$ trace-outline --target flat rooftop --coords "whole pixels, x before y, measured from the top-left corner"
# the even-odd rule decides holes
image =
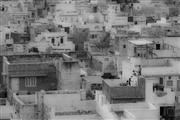
[[[91,83],[94,84],[92,83],[102,84],[103,77],[102,79],[101,76],[85,76],[87,77],[83,77],[83,80],[88,81],[86,82]]]
[[[124,83],[124,81],[120,79],[106,79],[104,80],[106,84],[110,87],[120,87],[120,84],[123,83]]]
[[[29,63],[48,62],[53,60],[51,59],[58,58],[56,59],[61,58],[62,58],[62,54],[20,54],[18,55],[8,55],[6,56],[9,63],[22,63],[20,64],[24,63],[28,64]]]
[[[69,63],[70,62],[78,62],[78,60],[66,54],[57,53],[49,54],[39,53],[41,54],[37,53],[32,53],[34,54],[29,53],[28,54],[24,54],[12,55],[6,55],[7,59],[9,63],[23,64],[26,63],[24,64],[38,63],[36,64],[41,63],[49,63],[53,61],[51,60],[57,59],[61,59],[62,57],[63,62]]]
[[[171,61],[170,65],[168,66],[146,66],[142,68],[142,75],[147,76],[156,76],[165,75],[163,76],[172,75],[180,75],[180,61]]]
[[[88,114],[86,115],[67,115],[55,116],[55,120],[103,120],[102,117],[97,114]]]
[[[130,43],[137,45],[143,45],[152,44],[152,42],[145,39],[140,39],[136,40],[129,40]]]

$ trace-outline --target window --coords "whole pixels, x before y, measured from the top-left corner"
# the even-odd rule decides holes
[[[126,48],[126,45],[123,45],[123,48]]]
[[[62,36],[60,39],[61,44],[63,44],[64,41]]]
[[[162,86],[163,84],[163,78],[161,76],[159,79],[159,82]]]
[[[92,34],[91,37],[92,39],[97,38],[97,35],[96,34]]]
[[[135,48],[134,46],[134,52],[136,55],[137,50],[136,46]]]
[[[98,84],[94,83],[95,84],[91,84],[91,90],[102,90],[102,84]]]
[[[166,83],[167,88],[168,87],[172,87],[173,85],[173,81],[172,80],[168,80]]]
[[[3,6],[2,5],[1,11],[5,11],[5,7]]]
[[[160,44],[156,44],[156,50],[160,50]]]
[[[8,34],[6,34],[5,37],[6,39],[10,39],[10,35]]]
[[[128,22],[133,22],[133,17],[131,16],[129,17],[128,18]]]
[[[25,77],[25,87],[36,87],[37,80],[36,77]]]
[[[153,91],[164,91],[164,86],[160,84],[155,83],[154,85],[153,83]]]
[[[171,76],[167,77],[170,79],[171,79]]]
[[[55,41],[54,37],[53,39],[52,37],[51,42],[54,46]]]
[[[35,13],[33,13],[32,12],[31,17],[35,17]]]

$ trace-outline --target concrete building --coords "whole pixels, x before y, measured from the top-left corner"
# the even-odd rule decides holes
[[[144,79],[140,78],[139,80],[138,78],[138,84],[136,87],[128,86],[123,85],[123,82],[119,80],[116,80],[104,81],[103,90],[103,92],[98,91],[96,92],[97,112],[105,119],[109,119],[116,120],[120,119],[125,120],[141,120],[139,119],[145,120],[150,119],[155,120],[159,120],[159,115],[158,108],[156,108],[153,104],[145,102],[145,91],[142,89],[145,89],[145,83]],[[117,90],[118,92],[113,92]],[[138,89],[137,91],[134,89]]]
[[[145,78],[139,80],[142,80],[144,84],[140,84],[138,79],[138,85],[145,89],[140,92],[137,92],[137,90],[134,90],[130,92],[131,88],[132,87],[132,89],[136,89],[137,86],[135,87],[129,86],[125,86],[127,78],[124,82],[124,80],[104,80],[103,83],[103,92],[95,92],[97,93],[96,100],[99,101],[99,105],[97,105],[99,112],[100,115],[104,117],[110,119],[110,118],[115,120],[120,118],[124,120],[128,119],[136,120],[140,119],[144,120],[149,119],[157,120],[161,118],[162,119],[178,119],[179,117],[179,111],[178,113],[179,108],[178,106],[179,102],[177,101],[179,94],[178,95],[179,85],[178,81],[179,77],[179,61],[175,61],[159,60],[155,62],[148,60],[140,62],[138,63],[142,65],[142,71],[141,76]],[[136,92],[140,95],[143,91],[143,99],[139,99],[142,97],[137,97]],[[134,98],[135,97],[131,98],[134,94],[138,99]],[[115,90],[121,91],[123,92],[114,92]],[[130,87],[126,90],[125,89],[126,87]],[[139,106],[137,107],[133,106],[135,105]],[[143,110],[143,116],[141,113]],[[117,90],[119,89],[124,89],[122,90]],[[123,106],[124,108],[121,107]]]
[[[8,119],[7,120],[13,119],[15,112],[14,107],[10,105],[8,101],[6,100],[8,99],[0,98],[0,112],[1,110],[0,115],[0,119],[6,119],[4,120]]]
[[[125,103],[129,103],[133,102],[144,101],[145,99],[145,83],[144,79],[138,79],[134,85],[134,88],[133,86],[132,88],[133,84],[129,85],[130,86],[126,85],[128,86],[124,85],[123,87],[123,82],[122,82],[119,80],[104,80],[102,86],[103,86],[103,90],[102,90],[110,104]],[[122,92],[116,92],[118,91],[124,91]]]
[[[86,94],[86,99],[94,99],[95,97],[95,91],[98,90],[102,90],[102,80],[103,80],[101,76],[86,76],[82,78],[81,87],[81,89],[85,90]]]
[[[13,95],[13,105],[15,106],[16,114],[17,118],[22,119],[26,119],[30,120],[37,119],[47,119],[52,120],[56,119],[61,120],[69,120],[67,119],[76,120],[102,120],[101,116],[99,116],[96,112],[95,101],[91,100],[84,100],[84,96],[82,91],[66,91],[60,90],[62,91],[42,91],[35,94],[29,95],[25,94]],[[73,98],[73,99],[70,98],[74,97]]]
[[[179,79],[179,62],[178,60],[168,59],[140,59],[135,58],[131,63],[123,65],[123,71],[127,71],[125,72],[127,73],[123,72],[123,77],[126,81],[129,77],[127,76],[136,76],[140,75],[144,77],[146,82],[145,93],[145,100],[146,102],[154,104],[159,111],[159,116],[161,116],[161,118],[168,119],[174,119],[179,116],[178,109],[179,109],[177,99],[179,95],[178,93],[179,85],[178,81]]]
[[[55,24],[60,25],[68,24],[70,25],[69,27],[78,23],[79,19],[78,21],[79,17],[78,19],[79,14],[75,7],[75,1],[74,1],[68,0],[70,1],[63,1],[60,3],[56,5],[55,12],[54,11],[55,18],[54,20]]]
[[[1,52],[0,50],[1,54],[5,54],[9,52],[7,51],[11,51],[12,53],[13,49],[13,43],[14,43],[12,38],[11,35],[12,30],[6,27],[1,27],[0,30],[0,40]]]
[[[57,76],[58,80],[58,85],[57,83],[58,89],[65,90],[79,90],[80,88],[81,77],[80,76],[80,66],[78,60],[73,58],[70,56],[66,54],[63,54],[62,58],[61,60],[57,60],[55,63]]]
[[[92,100],[83,100],[83,95],[81,92],[75,91],[66,91],[66,92],[61,91],[57,92],[51,93],[50,92],[44,95],[44,104],[53,109],[52,113],[51,111],[52,115],[51,119],[54,120],[52,119],[66,120],[70,119],[74,120],[78,119],[79,120],[102,120],[101,116],[99,116],[96,112],[95,102]],[[71,99],[72,98],[74,99]]]
[[[90,66],[93,70],[98,71],[102,73],[112,73],[112,75],[116,75],[116,68],[115,64],[116,66],[115,56],[111,55],[94,54],[94,56],[93,54],[90,62]],[[111,68],[110,66],[111,64]]]
[[[30,35],[27,33],[17,33],[13,32],[12,31],[11,36],[13,40],[13,52],[14,54],[23,53],[27,53],[28,52],[27,47],[27,45],[30,41]]]
[[[179,115],[178,108],[179,110],[178,103],[176,100],[176,99],[179,95],[177,94],[179,90],[179,61],[170,61],[170,66],[157,66],[153,68],[151,66],[143,67],[142,70],[142,75],[145,76],[147,84],[146,88],[147,90],[146,96],[146,100],[158,106],[160,110],[160,116],[165,119],[178,119],[179,117]],[[147,70],[152,69],[149,71]],[[167,113],[165,112],[166,110],[167,112]],[[176,113],[176,117],[175,115]]]
[[[7,86],[6,87],[8,92],[8,97],[9,97],[13,94],[11,93],[25,92],[29,93],[42,90],[52,90],[57,89],[57,82],[56,73],[56,69],[54,65],[51,60],[41,58],[39,55],[24,55],[26,56],[21,55],[17,56],[8,56],[3,58],[3,73],[2,71],[3,77],[3,84]]]
[[[68,37],[66,32],[64,31],[60,31],[62,32],[44,32],[39,35],[35,38],[35,41],[29,43],[28,48],[30,49],[34,47],[37,48],[39,52],[49,52],[47,51],[52,52],[58,53],[74,51],[75,49],[75,45],[71,42],[73,41],[68,41]]]
[[[148,58],[152,56],[153,55],[152,50],[152,44],[154,43],[145,39],[139,39],[137,40],[129,40],[130,43],[127,48],[128,48],[127,52],[129,57],[131,56],[132,57],[141,57]]]
[[[45,17],[43,16],[47,15],[47,1],[45,0],[33,0],[33,4],[35,8],[36,8],[34,14],[33,12],[34,16],[35,16],[39,18],[40,17]]]
[[[28,24],[28,13],[27,9],[24,5],[23,1],[1,1],[2,4],[5,10],[2,12],[4,12],[3,14],[5,15],[2,15],[2,19],[0,20],[7,20],[7,23],[9,23],[4,25],[10,25],[11,29],[14,29],[19,32],[24,32],[24,31],[26,28]],[[7,16],[9,16],[9,18],[7,19],[3,19],[7,17]]]

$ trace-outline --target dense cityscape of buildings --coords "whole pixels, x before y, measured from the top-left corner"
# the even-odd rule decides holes
[[[180,120],[180,0],[0,0],[0,120]]]

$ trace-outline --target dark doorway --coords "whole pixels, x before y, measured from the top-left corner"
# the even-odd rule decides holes
[[[156,50],[160,50],[160,44],[156,44]]]
[[[175,107],[173,106],[161,106],[160,108],[160,112],[161,120],[175,120]]]

